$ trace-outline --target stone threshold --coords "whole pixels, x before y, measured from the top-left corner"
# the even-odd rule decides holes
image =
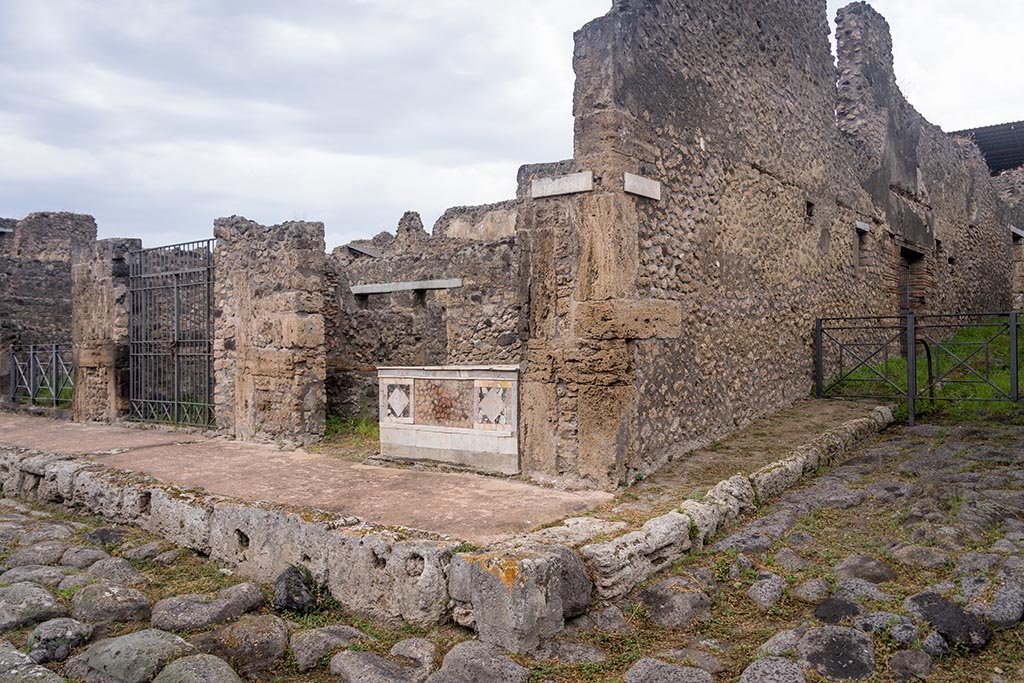
[[[583,614],[593,601],[615,601],[690,552],[697,551],[727,525],[839,460],[852,446],[893,424],[892,408],[876,406],[870,417],[847,421],[749,475],[741,473],[715,484],[701,501],[685,500],[675,510],[649,519],[640,529],[629,531],[603,519],[575,518],[480,551],[452,538],[401,527],[383,527],[352,516],[269,503],[255,503],[165,484],[149,477],[118,470],[85,457],[0,446],[0,480],[6,497],[83,509],[117,523],[133,524],[169,541],[235,567],[242,576],[269,584],[292,563],[307,566],[346,611],[391,625],[406,623],[425,628],[451,620],[477,631],[481,639],[515,652],[530,652],[563,630],[566,620]]]

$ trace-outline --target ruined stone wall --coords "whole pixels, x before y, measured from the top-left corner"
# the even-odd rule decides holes
[[[1012,170],[1005,171],[993,179],[1000,197],[1002,201],[1012,208],[1018,207],[1024,197],[1024,167],[1020,167]]]
[[[325,355],[323,298],[325,264],[323,223],[291,222],[267,227],[237,216],[215,221],[214,367],[215,379],[215,415],[218,428],[240,440],[263,440],[302,444],[314,442],[323,436],[325,419]]]
[[[521,360],[520,323],[522,303],[515,232],[516,210],[514,201],[480,207],[460,207],[448,210],[436,223],[431,236],[424,230],[418,214],[408,212],[402,219],[394,236],[385,232],[362,245],[380,256],[369,256],[341,246],[329,256],[325,298],[328,353],[328,409],[331,414],[376,418],[378,405],[376,368],[390,366],[424,366],[450,364],[516,364]],[[355,296],[350,289],[354,285],[397,283],[461,279],[461,286],[444,289],[415,290]]]
[[[95,240],[97,228],[92,216],[66,213],[34,213],[21,220],[3,219],[0,234],[0,319],[16,322],[21,329],[19,343],[66,341],[71,339],[71,264],[73,251]]]
[[[111,421],[128,412],[129,388],[129,277],[128,253],[142,248],[142,240],[116,238],[97,241],[76,250],[72,267],[72,286],[73,316],[72,334],[75,368],[75,390],[72,410],[75,421]]]
[[[576,149],[573,163],[523,169],[526,176],[593,171],[593,191],[523,201],[519,227],[532,232],[528,250],[531,282],[528,366],[523,385],[524,470],[536,477],[610,487],[652,471],[669,458],[808,394],[812,382],[813,330],[815,317],[897,314],[900,254],[912,256],[913,309],[918,313],[999,310],[1009,306],[1009,233],[986,168],[975,147],[950,139],[915,112],[895,86],[887,24],[871,7],[857,2],[839,14],[839,72],[830,53],[825,1],[772,0],[754,5],[689,0],[617,1],[608,15],[588,24],[576,35]],[[626,172],[660,183],[660,199],[629,192],[624,181]]]

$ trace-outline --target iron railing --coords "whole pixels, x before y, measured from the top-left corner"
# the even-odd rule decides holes
[[[130,296],[130,418],[136,420],[208,428],[213,426],[212,316],[214,239],[135,251],[129,254]]]
[[[816,323],[815,339],[816,349],[815,368],[816,396],[823,397],[864,398],[906,400],[909,424],[914,424],[921,402],[958,401],[983,402],[1020,402],[1020,357],[1018,312],[946,315],[914,315],[819,319]]]
[[[74,384],[74,367],[71,343],[51,343],[49,344],[23,345],[12,347],[10,357],[11,384],[9,395],[13,403],[62,408],[70,408],[73,400]]]

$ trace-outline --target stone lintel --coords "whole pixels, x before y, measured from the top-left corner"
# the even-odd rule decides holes
[[[430,280],[369,284],[352,286],[351,290],[354,295],[386,294],[402,291],[413,291],[447,289],[462,287],[464,281],[460,278],[450,279]]]
[[[13,229],[0,227],[0,233],[13,233],[14,231]]]
[[[662,188],[660,182],[634,174],[627,172],[624,175],[624,188],[625,192],[658,201],[661,199]]]
[[[531,198],[538,198],[589,192],[593,190],[593,172],[588,171],[550,178],[534,179],[531,184]]]
[[[606,339],[630,339],[679,338],[682,330],[682,308],[680,302],[651,300],[612,299],[603,301],[581,302],[576,306],[576,334],[583,338]]]
[[[1021,229],[1011,224],[1009,227],[1012,235],[1017,239],[1024,238],[1024,230]]]
[[[855,228],[857,232],[862,233],[871,233],[870,225],[862,221],[855,221]]]

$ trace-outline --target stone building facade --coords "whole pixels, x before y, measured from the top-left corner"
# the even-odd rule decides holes
[[[825,0],[772,0],[757,4],[707,0],[616,0],[611,10],[576,33],[573,159],[521,167],[515,198],[497,204],[449,209],[428,233],[415,212],[403,216],[396,230],[325,252],[323,224],[298,222],[266,227],[236,216],[215,222],[212,364],[217,428],[237,438],[307,443],[322,436],[326,413],[372,417],[389,409],[376,373],[380,367],[417,366],[419,372],[394,372],[395,400],[396,437],[443,427],[448,410],[466,442],[502,438],[517,443],[518,468],[503,460],[500,470],[566,486],[609,488],[632,482],[674,457],[807,395],[812,384],[814,320],[819,317],[997,311],[1024,304],[1024,209],[1020,168],[992,179],[977,146],[931,125],[907,102],[896,84],[888,24],[868,4],[857,1],[838,12],[838,63],[832,58]],[[129,243],[97,242],[91,218],[41,213],[22,222],[0,222],[0,258],[12,260],[0,285],[7,292],[32,278],[11,276],[30,255],[30,273],[51,267],[70,293],[70,247],[87,242],[75,267],[75,333],[82,391],[75,404],[79,419],[105,419],[123,413],[123,257]],[[497,376],[471,377],[449,367],[434,378],[422,366],[488,366]],[[23,325],[29,313],[0,310]],[[418,400],[432,424],[417,424]],[[430,390],[410,396],[419,380]],[[447,405],[456,393],[467,405]]]
[[[750,5],[689,0],[616,1],[610,12],[576,34],[575,150],[573,160],[522,167],[516,200],[501,205],[502,218],[478,219],[494,207],[473,208],[454,230],[444,217],[432,236],[401,226],[396,237],[374,237],[369,254],[347,248],[333,257],[338,272],[327,279],[339,311],[328,313],[329,383],[354,385],[375,366],[478,362],[464,343],[472,339],[487,349],[487,361],[521,364],[521,471],[533,478],[574,486],[611,487],[630,482],[680,454],[809,394],[812,378],[815,317],[1002,310],[1011,306],[1011,218],[1013,213],[972,142],[947,136],[910,106],[896,84],[888,24],[868,4],[852,3],[838,15],[838,67],[831,54],[825,1],[782,0]],[[488,307],[455,289],[360,302],[345,292],[350,285],[410,279],[463,277],[472,271],[472,279],[492,286]],[[353,411],[351,397],[332,402],[334,409]],[[488,261],[507,246],[509,264]],[[332,329],[349,330],[332,343]]]

